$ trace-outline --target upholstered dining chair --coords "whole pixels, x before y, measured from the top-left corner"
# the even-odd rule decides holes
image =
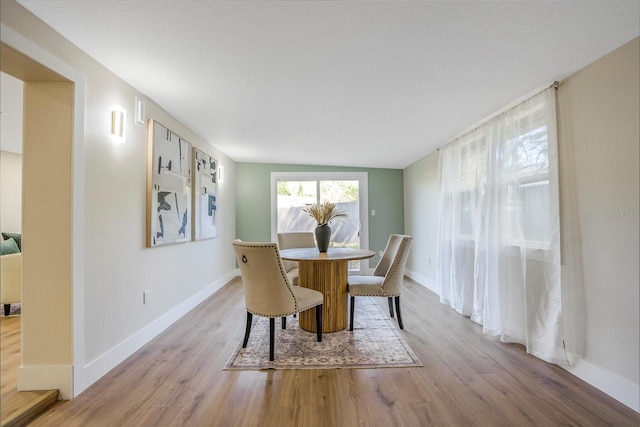
[[[13,253],[0,256],[0,303],[3,304],[5,317],[10,314],[11,304],[21,303],[22,291],[22,252],[17,253]]]
[[[246,242],[239,240],[233,240],[233,245],[239,267],[241,272],[247,315],[246,329],[242,347],[246,348],[250,334],[253,315],[269,318],[270,330],[270,345],[269,360],[274,361],[275,318],[282,317],[282,327],[286,328],[286,316],[307,310],[315,307],[317,334],[317,341],[322,342],[322,313],[323,297],[322,293],[308,288],[292,286],[285,272],[284,266],[276,243]]]
[[[314,232],[286,232],[277,234],[279,249],[306,248],[312,248],[316,247]],[[298,262],[292,261],[283,261],[289,279],[293,285],[298,285],[299,277]]]
[[[350,319],[349,330],[353,331],[354,314],[355,304],[355,297],[360,296],[365,296],[388,297],[390,316],[394,318],[393,311],[393,299],[395,296],[395,305],[399,327],[403,329],[400,306],[400,293],[401,295],[405,267],[409,251],[414,237],[407,235],[392,234],[389,238],[387,245],[379,262],[371,276],[364,276],[354,275],[348,277],[348,283],[350,298]]]

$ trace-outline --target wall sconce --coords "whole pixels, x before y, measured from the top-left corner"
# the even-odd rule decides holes
[[[224,181],[224,167],[221,165],[219,165],[218,170],[218,181],[219,183],[223,183]]]
[[[112,111],[111,118],[111,135],[114,137],[116,141],[124,143],[125,141],[126,115],[126,111],[123,109],[118,107]]]

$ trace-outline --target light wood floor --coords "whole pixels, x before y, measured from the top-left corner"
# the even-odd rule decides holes
[[[12,316],[6,317],[2,316],[0,319],[0,383],[0,404],[7,401],[8,397],[17,391],[17,380],[18,370],[20,363],[20,336],[21,316]]]
[[[402,302],[405,328],[402,334],[424,364],[422,368],[356,369],[269,371],[222,371],[223,366],[243,337],[245,314],[240,280],[235,279],[72,401],[61,401],[34,421],[30,426],[373,426],[636,426],[640,424],[638,414],[563,370],[526,354],[521,346],[502,344],[493,338],[482,335],[480,327],[439,302],[434,294],[406,279]],[[380,298],[380,306],[386,309],[387,301]]]

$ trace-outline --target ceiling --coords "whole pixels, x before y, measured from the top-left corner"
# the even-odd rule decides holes
[[[234,160],[248,162],[404,168],[462,132],[512,102],[574,72],[640,34],[640,0],[590,1],[273,1],[133,0],[86,1],[74,0],[16,0],[49,25]]]

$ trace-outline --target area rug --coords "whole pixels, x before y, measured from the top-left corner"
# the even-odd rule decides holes
[[[269,361],[269,319],[255,316],[248,344],[244,349],[239,344],[223,370],[303,369],[368,368],[419,367],[423,365],[401,335],[394,320],[389,318],[389,313],[384,313],[372,298],[361,297],[356,299],[354,331],[346,330],[323,334],[323,342],[317,342],[315,333],[305,331],[299,328],[297,318],[287,317],[287,329],[282,330],[280,319],[276,319],[275,361]]]
[[[19,303],[14,303],[16,304],[11,304],[11,306],[9,316],[17,316],[21,315],[21,304]],[[0,305],[0,316],[4,317],[5,316],[4,309],[4,305]]]

